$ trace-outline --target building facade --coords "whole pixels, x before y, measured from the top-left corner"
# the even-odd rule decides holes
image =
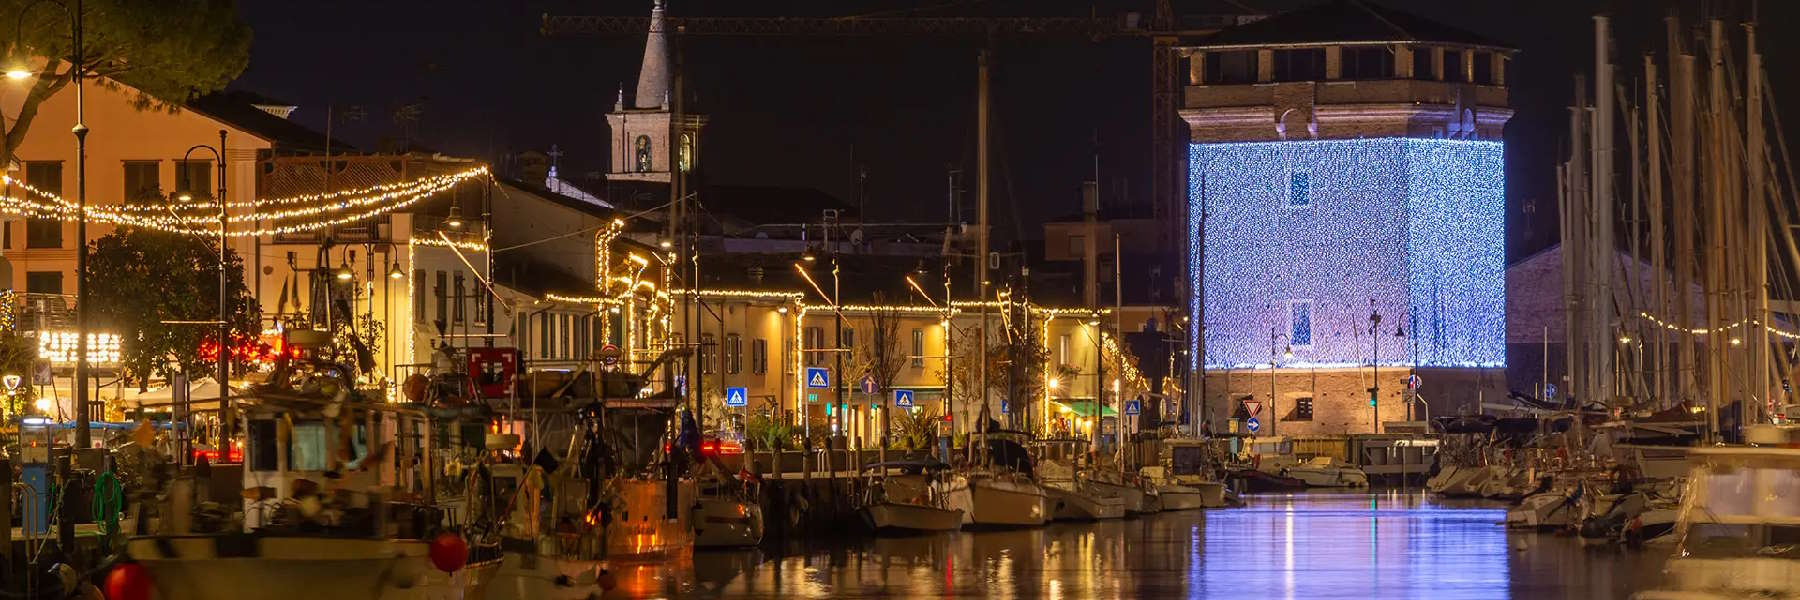
[[[1373,432],[1377,423],[1469,410],[1489,388],[1505,392],[1504,146],[1499,136],[1509,117],[1504,79],[1512,51],[1481,36],[1361,2],[1332,2],[1219,32],[1186,50],[1191,70],[1182,115],[1190,127],[1190,206],[1194,276],[1193,313],[1204,321],[1194,364],[1207,367],[1205,408],[1214,427],[1257,425],[1260,434]],[[1428,370],[1434,377],[1413,391],[1407,377]]]

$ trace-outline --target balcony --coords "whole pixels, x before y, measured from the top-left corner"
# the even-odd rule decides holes
[[[1458,90],[1472,90],[1474,94],[1472,105],[1506,109],[1509,105],[1508,90],[1504,86],[1484,85],[1425,80],[1399,79],[1380,80],[1338,80],[1274,83],[1189,85],[1184,90],[1183,110],[1200,110],[1216,108],[1245,108],[1283,104],[1282,100],[1298,94],[1312,94],[1314,105],[1349,104],[1382,104],[1405,103],[1450,105],[1456,102]]]

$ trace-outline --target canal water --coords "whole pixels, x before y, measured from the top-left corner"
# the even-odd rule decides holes
[[[783,551],[696,552],[690,562],[618,568],[620,586],[606,597],[753,598],[1364,598],[1475,599],[1624,598],[1659,581],[1666,550],[1640,550],[1606,546],[1583,548],[1574,537],[1505,530],[1503,504],[1433,500],[1415,492],[1379,491],[1371,493],[1315,493],[1250,497],[1247,508],[1173,513],[1096,523],[1057,523],[1034,529],[877,538],[791,547]]]

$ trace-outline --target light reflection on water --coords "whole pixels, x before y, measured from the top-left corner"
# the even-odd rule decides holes
[[[1505,531],[1500,505],[1437,502],[1413,493],[1379,492],[1371,494],[1308,494],[1253,497],[1247,509],[1162,513],[1145,518],[1087,524],[1057,523],[1042,528],[883,538],[794,548],[782,557],[762,551],[696,552],[690,564],[648,567],[609,597],[784,598],[834,599],[874,596],[917,598],[1395,598],[1468,599],[1507,598],[1621,598],[1658,580],[1664,553],[1603,547],[1583,549],[1572,537]]]

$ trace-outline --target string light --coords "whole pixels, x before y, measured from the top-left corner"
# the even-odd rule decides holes
[[[1206,355],[1195,360],[1208,366],[1249,366],[1267,363],[1269,329],[1292,330],[1292,303],[1309,302],[1310,343],[1293,349],[1308,364],[1364,364],[1373,344],[1366,336],[1371,297],[1389,318],[1405,319],[1412,341],[1382,345],[1381,363],[1443,367],[1497,367],[1505,365],[1504,244],[1504,146],[1501,142],[1410,138],[1199,144],[1190,145],[1190,234],[1205,214],[1205,244],[1192,244],[1195,283],[1190,308],[1197,315],[1204,301]]]
[[[279,199],[266,205],[291,205],[307,198],[319,199],[322,203],[253,214],[227,215],[225,221],[229,238],[301,233],[368,219],[406,208],[430,196],[488,172],[487,167],[474,167],[461,172],[326,194]],[[88,206],[85,213],[90,220],[187,235],[218,236],[218,219],[216,215],[191,214],[203,208],[217,209],[217,202],[176,206],[176,214],[163,214],[149,211],[143,206]],[[0,181],[24,191],[28,197],[0,197],[0,212],[45,219],[73,220],[82,212],[76,205],[57,195],[40,190],[9,177],[3,177]],[[229,230],[232,224],[251,225],[252,229]],[[156,211],[167,211],[168,207],[156,206]],[[235,205],[249,207],[255,202]],[[266,221],[269,226],[255,226]]]
[[[486,174],[489,170],[484,166],[476,166],[458,173],[427,177],[411,180],[329,192],[304,194],[287,197],[247,201],[227,202],[226,207],[232,209],[260,209],[272,206],[288,206],[310,204],[323,204],[333,199],[345,196],[363,196],[404,190],[432,180],[451,178],[463,179]],[[166,209],[162,206],[150,205],[123,205],[116,208],[123,211],[142,212],[160,212]],[[215,201],[204,201],[197,203],[186,204],[184,208],[209,210],[216,212],[218,205]]]
[[[1697,336],[1708,336],[1720,333],[1726,333],[1744,327],[1762,327],[1770,333],[1784,338],[1800,340],[1800,333],[1792,332],[1767,325],[1756,319],[1740,320],[1715,328],[1684,328],[1660,318],[1648,312],[1640,311],[1637,316],[1641,319],[1661,328],[1680,333],[1686,333]]]
[[[472,252],[486,252],[490,249],[487,244],[475,241],[447,241],[437,238],[413,238],[410,243],[420,246],[440,247],[453,248],[460,250]]]

